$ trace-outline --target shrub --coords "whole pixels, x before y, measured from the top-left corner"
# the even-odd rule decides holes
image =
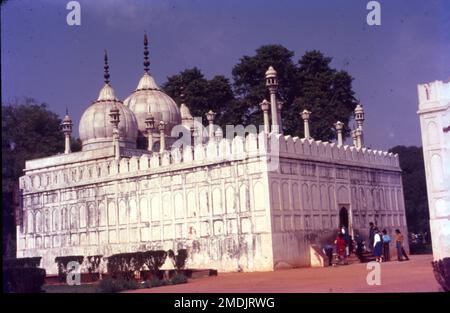
[[[101,292],[108,293],[113,293],[122,291],[127,290],[137,289],[140,287],[138,283],[134,279],[130,280],[122,279],[123,278],[118,279],[114,279],[114,278],[109,277],[100,281],[99,288]]]
[[[137,252],[129,253],[123,253],[112,255],[108,258],[107,270],[110,275],[115,278],[122,278],[130,280],[134,277],[134,273],[140,271],[145,264],[152,273],[157,272],[164,262],[167,255],[166,251],[160,250],[154,251]]]
[[[153,287],[151,281],[152,280],[146,280],[145,282],[144,280],[143,287],[144,288],[151,288]]]
[[[20,267],[9,268],[3,267],[3,286],[4,292],[9,293],[38,293],[42,292],[42,286],[44,283],[46,275],[45,269],[40,268],[24,267],[20,268]]]
[[[152,278],[149,284],[152,287],[158,287],[162,286],[167,285],[167,282],[164,280],[156,278]]]
[[[67,271],[67,267],[68,263],[73,261],[77,262],[81,265],[84,259],[84,256],[77,255],[73,255],[71,256],[64,256],[56,257],[55,260],[56,264],[57,262],[58,270],[58,275],[59,279],[62,283],[66,281]]]
[[[22,268],[26,267],[33,268],[38,268],[40,264],[41,260],[41,257],[29,257],[27,258],[22,258],[4,259],[3,262],[3,267],[6,268]]]
[[[123,253],[112,255],[108,257],[107,270],[110,275],[114,278],[129,280],[133,279],[135,271],[139,271],[143,264],[143,252],[135,252],[133,253]]]
[[[95,276],[94,274],[99,272],[99,266],[101,261],[102,255],[92,255],[94,256],[89,256],[87,257],[88,265],[88,270],[90,277],[91,280],[94,280]]]
[[[149,251],[143,252],[144,262],[144,263],[149,269],[149,270],[153,272],[157,272],[162,265],[163,265],[165,260],[167,256],[167,252],[162,250],[156,250],[154,251]]]
[[[175,267],[179,270],[184,268],[188,254],[186,249],[180,249],[179,248],[178,253],[175,257]]]
[[[171,282],[173,285],[180,284],[182,284],[187,283],[188,279],[187,278],[184,274],[178,273],[172,277]]]
[[[124,290],[133,290],[138,289],[140,288],[140,284],[135,280],[133,279],[131,280],[126,280],[122,281],[122,285],[124,288]]]

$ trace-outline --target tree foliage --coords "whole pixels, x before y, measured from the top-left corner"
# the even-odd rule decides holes
[[[413,146],[408,147],[402,146],[395,146],[388,151],[399,155],[400,166],[402,170],[402,179],[404,194],[406,215],[409,232],[429,232],[429,213],[428,204],[424,163],[422,148]]]
[[[61,120],[57,114],[48,110],[47,105],[43,103],[38,103],[35,99],[28,98],[21,102],[11,103],[2,106],[2,192],[10,192],[20,176],[22,176],[26,160],[40,158],[64,152],[64,137],[60,130]],[[79,141],[72,140],[73,144],[72,148],[74,152],[81,149]]]
[[[235,119],[241,121],[245,124],[262,125],[262,113],[258,105],[264,98],[269,99],[269,94],[265,84],[265,72],[271,64],[277,71],[279,84],[278,96],[284,103],[282,112],[283,130],[288,134],[295,136],[303,136],[303,124],[300,119],[299,113],[304,109],[312,111],[310,122],[310,131],[313,138],[329,142],[335,138],[333,124],[339,120],[348,126],[356,104],[352,87],[352,78],[346,71],[338,71],[329,67],[332,59],[315,50],[307,52],[295,65],[292,59],[295,53],[280,45],[266,45],[257,49],[255,56],[245,56],[241,58],[239,63],[233,68],[234,89],[238,98],[238,102]],[[343,133],[345,137],[349,135],[349,127],[347,126]]]
[[[180,96],[182,86],[185,97],[185,103],[188,106],[193,117],[201,117],[204,124],[208,124],[204,115],[210,110],[214,111],[216,114],[215,124],[221,125],[233,119],[231,112],[234,100],[233,92],[229,80],[223,76],[214,76],[211,80],[207,80],[199,69],[195,67],[193,68],[184,70],[175,75],[168,77],[167,81],[162,87],[168,95],[170,95],[179,105],[182,101]]]
[[[14,193],[17,189],[19,177],[23,175],[23,170],[25,166],[25,161],[48,156],[64,152],[64,137],[60,130],[60,126],[61,120],[58,115],[48,110],[47,105],[30,98],[27,98],[22,101],[17,100],[13,103],[2,104],[2,195],[3,217],[3,250],[4,254],[14,254],[15,244]],[[72,140],[72,151],[78,151],[82,148],[79,140]]]

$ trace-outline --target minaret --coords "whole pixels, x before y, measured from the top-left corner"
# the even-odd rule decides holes
[[[281,134],[283,133],[283,129],[282,122],[281,113],[283,106],[284,102],[280,100],[278,100],[277,103],[277,110],[279,126],[279,130]]]
[[[364,146],[364,140],[363,127],[363,123],[365,119],[364,115],[364,111],[362,105],[359,103],[356,107],[354,112],[355,116],[355,120],[357,124],[357,129],[361,130],[360,131],[360,148]]]
[[[360,148],[364,147],[362,145],[362,130],[360,128],[356,128],[355,132],[356,140],[356,148],[360,149]]]
[[[211,110],[208,110],[210,111],[206,113],[206,115],[209,125],[209,140],[213,140],[214,138],[214,121],[216,114],[216,113]]]
[[[265,134],[269,134],[270,132],[270,126],[269,115],[268,110],[269,112],[269,107],[270,103],[265,99],[260,103],[261,109],[263,111],[264,125],[264,130]]]
[[[197,135],[197,127],[193,125],[190,127],[191,137],[191,141],[192,149],[194,149],[196,137]]]
[[[278,88],[277,72],[275,70],[271,65],[266,72],[265,74],[266,82],[266,86],[268,87],[270,94],[271,111],[272,121],[272,132],[277,133],[279,132],[279,125],[277,109],[277,104],[276,95]]]
[[[71,119],[69,115],[68,114],[68,109],[66,109],[66,114],[62,122],[61,127],[65,137],[65,149],[64,153],[67,154],[71,152],[70,141],[71,134],[72,132],[72,128],[73,124]]]
[[[150,152],[152,152],[153,142],[153,131],[155,127],[155,120],[152,113],[150,112],[149,111],[145,120],[147,134],[148,142],[147,150]]]
[[[352,140],[353,142],[353,146],[357,147],[357,139],[356,130],[352,130],[351,133]]]
[[[144,69],[145,73],[150,74],[150,68],[149,70],[150,63],[149,58],[148,41],[147,35],[148,34],[144,33],[144,53],[143,51],[144,57],[144,63],[143,61]]]
[[[343,139],[342,134],[344,123],[343,123],[339,121],[334,124],[336,130],[337,136],[337,146],[339,147],[343,145]]]
[[[166,125],[164,121],[160,121],[158,128],[160,132],[160,153],[162,153],[166,150],[165,141],[165,131],[164,133],[165,127]]]
[[[113,132],[113,143],[115,154],[115,159],[119,161],[120,155],[119,130],[118,126],[120,122],[120,112],[116,104],[114,103],[110,110],[109,117],[110,115],[110,123],[112,124]],[[109,85],[109,80],[110,76],[109,71],[108,59],[106,50],[105,49],[104,61],[105,65],[104,66],[104,79],[105,84]]]
[[[311,139],[309,127],[309,120],[311,112],[305,109],[300,113],[302,120],[303,118],[304,124],[304,138],[309,140],[310,139]]]
[[[120,113],[115,103],[114,103],[113,107],[110,110],[109,117],[110,115],[110,123],[112,124],[113,130],[113,142],[115,154],[115,159],[119,161],[120,155],[119,132],[118,125],[120,122]]]

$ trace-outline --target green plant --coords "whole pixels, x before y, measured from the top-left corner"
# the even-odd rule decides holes
[[[80,264],[81,265],[84,259],[84,256],[78,255],[72,255],[70,256],[64,256],[56,257],[55,260],[58,266],[58,276],[60,281],[62,282],[66,281],[67,271],[67,266],[69,262],[73,262],[74,261]]]
[[[101,261],[102,255],[92,255],[94,256],[89,256],[87,257],[88,265],[88,271],[92,280],[94,277],[94,273],[98,273],[99,267]]]
[[[162,250],[156,250],[152,251],[149,251],[143,252],[144,263],[148,268],[150,271],[155,272],[163,265],[165,260],[167,256],[167,252]]]
[[[120,278],[124,279],[129,280],[133,279],[135,271],[139,271],[144,263],[143,256],[143,252],[135,252],[133,253],[123,253],[112,255],[108,257],[108,261],[107,268],[109,274],[114,278]]]
[[[39,267],[41,261],[41,257],[29,257],[27,258],[20,258],[4,259],[3,262],[3,267],[6,268],[22,268],[26,267],[29,268],[35,268]]]
[[[126,280],[122,281],[122,285],[125,291],[126,290],[133,290],[138,289],[140,288],[140,284],[135,280],[133,279],[131,280]]]
[[[42,287],[45,280],[46,272],[43,268],[23,267],[7,268],[3,267],[3,291],[7,293],[38,293],[42,292]]]
[[[150,286],[153,287],[158,287],[163,286],[168,284],[167,281],[156,278],[152,278],[149,283]]]
[[[140,271],[145,264],[148,267],[150,271],[157,271],[161,266],[163,264],[167,254],[164,250],[157,250],[155,251],[136,252],[128,253],[123,253],[112,255],[108,258],[108,266],[107,264],[108,272],[114,277],[118,277],[120,276],[127,279],[131,279],[135,272]]]
[[[173,285],[180,284],[182,284],[187,283],[188,279],[187,278],[184,274],[178,273],[172,277],[171,282]]]
[[[151,280],[146,280],[145,282],[144,280],[143,287],[144,288],[151,288],[153,287],[152,284]]]
[[[122,278],[116,279],[109,277],[100,281],[99,286],[100,291],[106,293],[113,293],[122,291],[126,290],[139,289],[140,287],[139,283],[134,280],[135,279],[129,280],[127,280]]]
[[[179,248],[178,253],[175,257],[175,267],[179,270],[184,268],[188,254],[186,249],[180,249]]]

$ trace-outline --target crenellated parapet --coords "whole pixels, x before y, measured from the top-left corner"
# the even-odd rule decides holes
[[[398,155],[385,151],[362,148],[358,148],[347,145],[339,146],[335,143],[332,143],[303,138],[270,134],[269,141],[272,145],[272,153],[274,152],[274,143],[279,150],[281,157],[302,158],[332,163],[341,162],[351,165],[366,167],[387,167],[394,170],[399,170],[399,164]]]
[[[118,176],[149,174],[155,172],[166,172],[180,169],[226,162],[241,161],[253,158],[285,158],[314,161],[352,166],[374,168],[400,171],[398,156],[389,152],[345,145],[341,146],[332,143],[272,133],[268,135],[261,133],[257,135],[251,133],[245,137],[237,136],[232,139],[223,138],[219,141],[211,140],[205,144],[175,148],[169,151],[148,153],[147,151],[139,155],[139,150],[134,150],[133,153],[123,154],[118,161],[112,157],[82,162],[62,162],[55,166],[50,166],[53,158],[57,159],[61,156],[51,157],[33,161],[32,165],[29,169],[25,169],[26,175],[20,178],[20,188],[26,193],[93,183],[110,179],[114,179]],[[38,160],[42,163],[42,167],[38,166]]]

